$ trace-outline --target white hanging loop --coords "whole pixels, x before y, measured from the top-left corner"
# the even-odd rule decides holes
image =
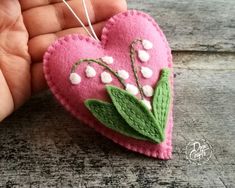
[[[95,40],[96,40],[100,41],[99,40],[92,26],[89,16],[87,8],[85,1],[86,0],[83,0],[83,4],[86,16],[86,18],[88,22],[90,28],[92,32],[92,35],[90,32],[86,27],[82,21],[77,15],[72,8],[66,1],[67,0],[63,0],[63,1],[68,8],[78,21],[86,32],[87,32],[88,35]]]

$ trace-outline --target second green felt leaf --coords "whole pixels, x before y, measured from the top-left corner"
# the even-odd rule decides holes
[[[130,126],[138,132],[143,135],[153,140],[158,143],[162,142],[164,140],[164,136],[161,129],[160,125],[158,125],[156,120],[152,113],[148,110],[146,106],[134,96],[124,90],[114,86],[106,86],[107,90],[117,111],[128,124]]]

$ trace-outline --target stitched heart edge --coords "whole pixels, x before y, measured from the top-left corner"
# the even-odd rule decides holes
[[[75,34],[66,36],[59,39],[50,46],[46,52],[43,59],[43,68],[46,79],[50,89],[57,99],[66,109],[68,111],[74,116],[88,125],[93,128],[104,136],[110,139],[114,142],[128,149],[151,157],[167,160],[172,158],[172,140],[173,118],[173,94],[174,96],[173,89],[173,66],[172,59],[171,50],[165,37],[162,31],[154,19],[147,14],[140,11],[132,10],[122,13],[118,14],[109,19],[106,24],[102,31],[101,39],[101,43],[98,43],[94,40],[86,36]],[[50,76],[50,71],[48,65],[51,56],[56,49],[58,47],[71,40],[85,40],[89,42],[99,48],[105,48],[108,41],[108,37],[110,28],[118,21],[116,20],[122,19],[128,16],[135,16],[133,15],[141,16],[147,19],[156,29],[156,30],[160,35],[164,42],[168,57],[167,59],[168,63],[168,68],[172,69],[172,74],[170,80],[172,92],[172,103],[170,109],[170,113],[167,125],[168,134],[167,135],[167,142],[165,143],[168,147],[161,148],[160,146],[153,149],[149,149],[147,145],[143,144],[139,145],[138,142],[144,142],[136,140],[137,144],[127,143],[127,141],[123,139],[126,136],[120,135],[121,139],[115,134],[110,133],[105,129],[101,129],[95,125],[98,123],[94,120],[82,119],[82,113],[75,110],[71,107],[67,99],[61,94],[58,91]],[[134,138],[130,140],[135,140]],[[159,143],[155,145],[160,145]]]

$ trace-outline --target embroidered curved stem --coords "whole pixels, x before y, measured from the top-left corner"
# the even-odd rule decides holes
[[[79,61],[74,64],[71,70],[71,74],[72,73],[76,72],[77,67],[82,63],[86,63],[84,62],[90,63],[92,62],[97,64],[105,68],[118,79],[121,84],[125,89],[126,85],[126,84],[124,80],[111,68],[107,65],[108,64],[103,63],[101,59],[80,59]]]
[[[142,40],[140,39],[135,39],[131,44],[130,54],[131,58],[131,64],[132,68],[135,78],[137,86],[140,92],[141,97],[142,101],[144,98],[144,94],[143,89],[138,77],[137,70],[137,69],[135,65],[136,55],[135,46],[138,42],[142,42]]]

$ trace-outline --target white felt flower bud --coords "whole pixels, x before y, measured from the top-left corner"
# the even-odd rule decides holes
[[[152,97],[154,92],[153,88],[149,85],[145,85],[144,87],[143,85],[143,92],[146,97]]]
[[[152,42],[151,42],[148,40],[144,40],[143,39],[142,44],[145,50],[149,50],[153,48],[153,46]]]
[[[103,62],[105,62],[107,64],[113,64],[114,60],[113,57],[109,56],[105,56],[101,58]]]
[[[143,62],[148,62],[150,58],[150,56],[146,51],[142,50],[138,50],[138,55],[139,59]]]
[[[75,85],[78,85],[81,81],[81,77],[76,73],[71,73],[69,78],[71,83]]]
[[[146,67],[141,67],[141,72],[144,78],[151,78],[153,74],[153,72],[150,68]]]
[[[150,101],[149,101],[145,99],[143,100],[141,100],[144,105],[150,110],[152,109],[152,107]]]
[[[125,80],[129,78],[129,73],[127,71],[123,70],[119,70],[118,73],[119,76]]]
[[[137,95],[139,92],[138,88],[135,86],[131,84],[127,84],[126,87],[126,91],[133,95]]]
[[[85,72],[87,77],[90,78],[95,77],[96,76],[96,72],[94,68],[88,65],[86,68]]]
[[[111,74],[107,72],[103,72],[102,74],[101,72],[101,80],[104,84],[108,84],[112,82],[112,78]]]

